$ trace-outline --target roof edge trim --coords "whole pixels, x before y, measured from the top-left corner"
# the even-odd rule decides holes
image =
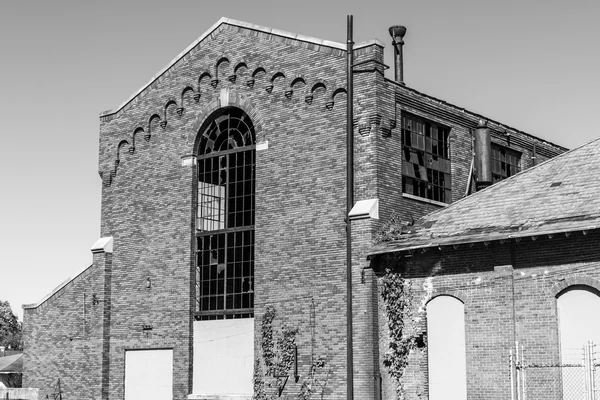
[[[345,51],[347,49],[346,44],[303,35],[250,23],[224,17],[222,17],[188,46],[155,75],[144,85],[130,96],[115,109],[103,111],[99,113],[100,118],[117,113],[153,83],[202,41],[213,33],[220,25],[225,24],[236,26],[266,33],[315,44],[321,46],[325,46]],[[372,45],[376,45],[382,47],[386,47],[379,39],[372,39],[354,45],[354,50]]]
[[[386,250],[369,251],[366,255],[368,260],[380,255],[392,253],[404,253],[404,252],[442,246],[446,246],[470,244],[501,241],[501,240],[520,239],[528,237],[547,235],[552,235],[564,233],[569,233],[581,231],[588,231],[600,229],[598,226],[577,227],[579,228],[555,230],[532,232],[525,232],[520,234],[510,233],[506,233],[491,237],[487,240],[478,239],[474,240],[469,238],[458,238],[455,240],[443,240],[448,237],[432,238],[431,242]],[[391,242],[387,242],[392,246]]]
[[[401,84],[389,78],[385,78],[386,82],[393,84],[400,89],[405,89],[410,92],[436,102],[441,105],[446,106],[454,110],[457,114],[461,112],[469,115],[475,119],[485,119],[490,123],[500,127],[500,126],[515,132],[529,137],[547,145],[561,149],[565,151],[572,150],[565,147],[554,143],[534,135],[497,121],[493,120],[493,119],[475,112],[445,101],[428,94],[419,91],[409,86]]]
[[[25,304],[22,305],[22,309],[24,310],[37,308],[63,289],[63,288],[76,279],[86,271],[93,266],[93,264],[84,268],[79,271],[71,278],[67,279],[55,288],[38,302],[37,303]]]

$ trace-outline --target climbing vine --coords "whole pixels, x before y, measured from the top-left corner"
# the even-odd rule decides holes
[[[271,306],[267,306],[262,319],[261,328],[261,345],[263,358],[266,368],[266,375],[273,375],[273,364],[275,356],[274,351],[274,347],[273,328],[272,324],[276,314],[275,308]]]
[[[332,371],[331,368],[325,371],[325,360],[320,357],[313,361],[310,369],[309,376],[303,383],[301,387],[298,399],[303,400],[310,400],[315,393],[319,394],[321,400],[323,400],[330,375]]]
[[[279,399],[285,387],[293,382],[294,378],[292,371],[295,359],[296,343],[296,337],[299,332],[298,328],[283,324],[280,331],[276,331],[273,326],[276,315],[275,307],[267,306],[261,322],[260,337],[260,342],[262,357],[257,358],[254,364],[253,383],[254,393],[253,400],[274,400]],[[313,360],[308,374],[302,383],[296,399],[303,400],[310,400],[314,394],[319,394],[322,400],[324,397],[331,370],[325,370],[326,362],[322,356]],[[289,395],[282,398],[289,399]]]
[[[253,380],[254,392],[253,400],[272,400],[278,398],[286,384],[288,380],[283,376],[289,376],[294,363],[295,342],[298,328],[283,325],[280,333],[275,334],[273,327],[273,321],[276,316],[275,308],[271,306],[267,306],[261,322],[261,342],[262,358],[266,369],[262,371],[260,359],[255,360]]]
[[[253,381],[253,390],[254,394],[253,399],[259,400],[268,399],[265,391],[265,384],[261,370],[261,364],[259,359],[256,359],[254,364]]]
[[[381,290],[381,295],[384,303],[388,324],[390,341],[388,351],[384,354],[383,363],[388,370],[390,375],[395,382],[397,398],[401,400],[405,399],[405,393],[402,379],[406,368],[411,350],[416,349],[416,337],[407,335],[405,331],[405,321],[410,319],[411,313],[411,306],[410,285],[400,274],[387,269],[382,281]]]

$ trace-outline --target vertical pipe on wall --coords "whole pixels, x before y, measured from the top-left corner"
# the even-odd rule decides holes
[[[82,338],[85,338],[86,332],[86,295],[84,292],[83,297],[82,317]]]
[[[353,118],[353,16],[348,14],[347,19],[347,126],[347,200],[346,223],[347,256],[346,262],[347,272],[347,336],[347,400],[353,400],[353,343],[352,304],[352,257],[351,234],[351,223],[349,214],[353,206]]]

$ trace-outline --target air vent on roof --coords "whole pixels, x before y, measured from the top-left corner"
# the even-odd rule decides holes
[[[561,182],[553,182],[551,185],[551,187],[557,187],[561,185],[563,183]]]

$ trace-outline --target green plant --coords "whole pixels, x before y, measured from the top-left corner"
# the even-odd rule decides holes
[[[275,358],[274,347],[273,328],[272,324],[276,314],[275,308],[272,306],[267,306],[264,314],[262,318],[261,329],[261,344],[262,354],[266,369],[266,375],[273,375],[273,363]]]
[[[324,398],[325,392],[331,371],[331,367],[326,371],[324,378],[318,379],[322,374],[326,364],[324,358],[320,357],[313,361],[308,376],[303,382],[300,391],[298,395],[298,399],[303,400],[307,400],[311,399],[313,395],[319,391],[320,397],[322,399]]]
[[[273,326],[273,322],[276,316],[275,308],[271,306],[267,306],[261,322],[261,336],[260,340],[262,353],[262,359],[265,365],[264,372],[261,367],[260,358],[255,361],[254,374],[253,378],[254,392],[254,400],[270,400],[278,398],[287,383],[287,379],[283,376],[288,376],[294,364],[295,350],[295,339],[300,329],[283,324],[280,334],[275,332]],[[268,394],[273,388],[275,389],[273,393]]]
[[[253,390],[254,394],[253,399],[260,400],[267,399],[265,391],[265,384],[262,373],[260,359],[256,359],[254,364],[253,379]]]
[[[405,398],[404,388],[402,379],[407,365],[410,352],[416,347],[416,340],[414,336],[408,336],[405,331],[405,321],[410,320],[411,312],[411,307],[410,284],[398,273],[387,269],[382,280],[381,293],[385,308],[388,323],[389,333],[389,347],[383,358],[383,364],[388,370],[395,382],[397,398],[401,400]]]

